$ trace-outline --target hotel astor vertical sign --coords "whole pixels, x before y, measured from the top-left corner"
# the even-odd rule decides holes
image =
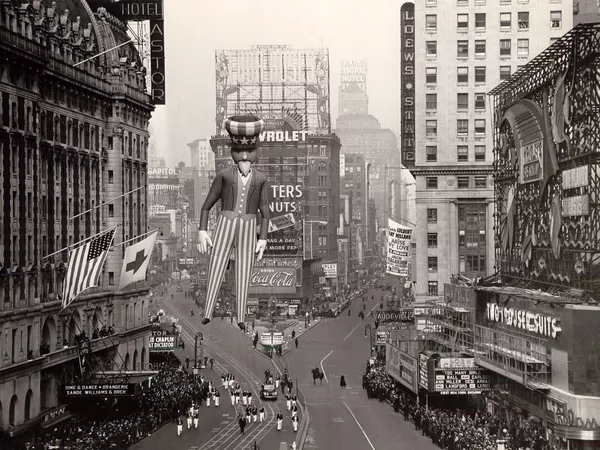
[[[406,3],[401,6],[401,78],[402,83],[401,90],[401,108],[402,112],[401,121],[401,148],[402,162],[405,166],[410,167],[415,165],[415,60],[415,36],[414,3]]]

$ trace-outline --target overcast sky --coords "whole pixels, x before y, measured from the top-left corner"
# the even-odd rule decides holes
[[[350,59],[365,60],[367,64],[367,87],[370,113],[378,118],[383,127],[398,132],[399,108],[399,22],[401,2],[390,0],[376,0],[368,2],[364,0],[305,0],[298,2],[275,0],[231,0],[227,1],[167,0],[165,6],[166,74],[167,106],[157,106],[152,119],[152,126],[156,136],[158,155],[166,158],[167,165],[173,166],[179,161],[190,161],[186,144],[198,138],[209,136],[215,132],[215,80],[214,51],[222,49],[244,49],[256,45],[290,45],[296,48],[312,48],[327,47],[330,53],[331,107],[333,124],[337,118],[337,103],[341,61]]]

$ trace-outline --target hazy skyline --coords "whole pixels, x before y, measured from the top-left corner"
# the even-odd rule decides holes
[[[156,107],[151,123],[156,134],[157,156],[165,158],[168,166],[173,166],[180,161],[189,161],[186,143],[215,134],[215,49],[245,49],[255,45],[290,45],[295,48],[329,48],[330,59],[331,115],[333,125],[337,119],[338,95],[341,61],[350,59],[367,61],[367,93],[369,97],[369,112],[378,118],[383,128],[389,128],[398,133],[399,110],[400,12],[401,3],[389,0],[376,0],[376,8],[364,2],[344,2],[336,0],[307,0],[298,5],[272,0],[256,0],[251,4],[237,0],[221,3],[217,9],[207,9],[205,3],[194,0],[179,0],[165,3],[166,105]]]

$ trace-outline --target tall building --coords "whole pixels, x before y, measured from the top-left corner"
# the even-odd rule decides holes
[[[335,132],[340,138],[342,144],[343,154],[363,155],[366,163],[371,164],[368,176],[371,186],[371,194],[375,200],[377,207],[379,218],[383,218],[384,200],[385,166],[391,166],[395,167],[400,165],[400,155],[396,135],[389,129],[382,128],[377,118],[369,114],[367,90],[367,70],[365,61],[342,61],[341,74],[341,82],[339,90],[339,115],[337,119]],[[375,238],[375,233],[370,233],[368,238],[363,240],[365,250],[371,248]],[[401,174],[394,172],[389,172],[390,182]],[[367,222],[362,224],[363,230],[367,231]],[[366,212],[363,216],[365,222],[367,218]]]
[[[415,165],[411,169],[416,180],[417,196],[416,200],[417,216],[415,234],[417,257],[416,267],[417,295],[437,295],[453,274],[462,273],[469,277],[483,276],[494,272],[492,151],[493,139],[490,105],[487,100],[487,92],[510,76],[572,27],[573,6],[571,1],[542,1],[532,2],[469,0],[444,1],[429,0],[414,3],[414,48],[405,48],[403,58],[412,51],[415,63]],[[404,25],[408,17],[402,17]]]
[[[366,235],[367,237],[368,213],[367,209],[368,203],[367,164],[363,155],[346,153],[343,157],[344,165],[344,174],[341,173],[341,191],[351,204],[349,209],[351,212],[350,216],[346,210],[351,230],[350,233],[350,266],[362,266],[364,262]]]
[[[597,0],[573,0],[573,25],[575,26],[581,23],[596,23],[600,22],[600,5]]]
[[[205,170],[209,171],[214,169],[214,153],[211,148],[210,143],[210,138],[200,138],[202,139],[197,139],[187,145],[190,151],[191,163],[191,167],[195,167],[197,171]]]
[[[100,208],[96,206],[146,185],[148,124],[153,108],[146,90],[145,73],[135,46],[127,43],[127,25],[100,9],[95,15],[84,0],[58,0],[26,3],[19,8],[12,2],[3,2],[0,8],[0,53],[5,56],[0,63],[0,154],[2,158],[0,165],[0,205],[2,228],[0,232],[0,296],[1,326],[0,359],[0,427],[13,436],[28,433],[42,422],[43,416],[51,418],[50,426],[65,417],[59,396],[62,384],[74,382],[81,371],[76,349],[76,336],[84,331],[91,340],[90,348],[105,369],[143,370],[149,362],[147,289],[144,281],[117,292],[125,246],[110,251],[100,278],[100,286],[86,291],[63,311],[60,302],[68,259],[67,248],[90,236],[118,225],[114,243],[121,243],[147,231],[147,195],[145,189],[140,189]],[[98,338],[97,331],[104,326],[114,327],[114,336]],[[90,209],[94,210],[74,220],[69,219]],[[100,53],[104,56],[85,62],[87,58]],[[121,43],[118,51],[107,51]]]

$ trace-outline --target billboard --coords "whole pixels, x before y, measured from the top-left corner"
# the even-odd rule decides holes
[[[411,167],[415,165],[415,32],[414,3],[404,3],[401,8],[401,156],[402,164],[407,167]]]
[[[322,268],[326,278],[337,278],[337,263],[329,263],[325,264],[322,264]]]
[[[307,160],[306,137],[306,133],[291,129],[295,126],[293,121],[285,119],[278,121],[273,120],[267,121],[267,129],[264,140],[258,150],[257,170],[267,174],[271,188],[269,206],[271,220],[269,224],[268,243],[264,256],[298,256],[303,254],[303,241],[302,204],[304,200],[304,190],[303,175],[306,169]],[[300,140],[289,142],[285,140],[291,136]]]
[[[148,184],[147,188],[149,205],[163,205],[168,209],[177,209],[181,188],[179,178],[172,177],[166,178],[158,177],[158,178],[153,177],[148,179]]]
[[[302,257],[298,258],[265,258],[260,261],[256,261],[251,275],[250,282],[249,293],[261,297],[269,297],[273,294],[296,294],[301,287],[302,279]]]
[[[455,395],[480,394],[491,389],[491,380],[488,370],[481,368],[459,369],[447,369],[435,368],[434,373],[434,392],[444,395]]]
[[[341,74],[341,83],[343,84],[347,83],[364,84],[366,83],[366,77],[367,73],[366,62],[357,60],[348,60],[342,61]]]
[[[410,261],[411,238],[412,230],[410,227],[406,227],[388,218],[388,223],[387,262],[386,273],[399,276],[408,276],[408,265]]]
[[[170,331],[159,329],[161,330],[152,330],[151,334],[149,337],[149,348],[150,352],[163,352],[174,351],[177,347],[177,334]]]
[[[386,370],[389,375],[413,392],[417,394],[418,388],[417,384],[419,367],[416,358],[410,355],[398,348],[388,343],[386,346]]]

